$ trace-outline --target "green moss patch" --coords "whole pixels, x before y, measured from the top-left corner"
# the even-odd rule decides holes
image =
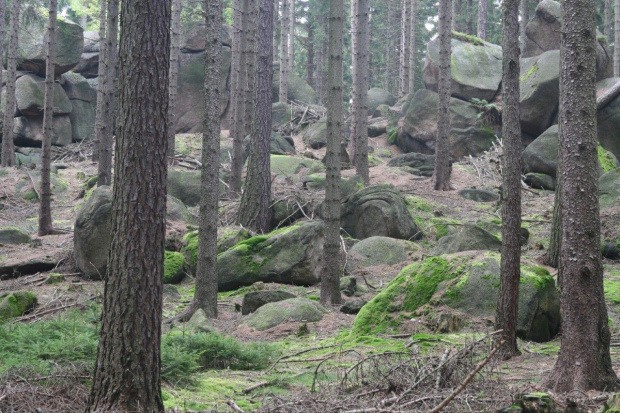
[[[466,34],[461,32],[453,31],[452,32],[452,38],[461,41],[473,44],[473,45],[480,46],[484,45],[484,40],[476,36]]]
[[[15,292],[7,292],[0,294],[0,322],[11,318],[20,316],[32,309],[37,305],[37,296],[33,293],[29,291],[17,291]]]
[[[185,276],[185,258],[183,254],[179,252],[165,251],[164,258],[164,284],[176,284],[182,281]]]
[[[603,172],[606,173],[613,170],[617,168],[617,166],[613,155],[599,144],[598,145],[597,149],[598,153],[598,158],[599,164]]]

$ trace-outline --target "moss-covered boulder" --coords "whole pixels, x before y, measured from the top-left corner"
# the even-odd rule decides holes
[[[37,296],[33,293],[29,291],[18,291],[14,292],[4,292],[0,293],[0,322],[7,320],[11,318],[20,316],[32,309],[37,305]]]
[[[546,174],[536,173],[531,172],[524,175],[523,181],[529,186],[536,189],[541,189],[554,191],[556,188],[556,178]]]
[[[359,283],[357,278],[352,276],[346,276],[340,278],[339,289],[344,295],[349,297],[354,296],[360,296],[369,291],[365,286]]]
[[[459,34],[452,37],[451,68],[451,95],[467,102],[473,98],[491,101],[497,93],[502,79],[502,50],[500,46],[486,42],[476,37]],[[437,92],[438,88],[439,68],[439,36],[427,43],[427,50],[422,75],[426,89]]]
[[[535,57],[521,59],[520,76],[520,121],[522,131],[537,137],[552,125],[557,113],[559,102],[559,71],[560,59],[559,50],[552,50]]]
[[[254,312],[259,308],[266,304],[290,299],[297,297],[293,294],[282,290],[264,290],[262,291],[252,291],[244,295],[241,306],[242,315],[247,315]]]
[[[250,327],[262,331],[272,328],[280,324],[288,321],[299,322],[316,322],[321,320],[328,311],[317,302],[304,298],[293,298],[273,303],[265,304],[247,318],[245,324]]]
[[[373,236],[360,241],[353,246],[350,250],[347,265],[347,269],[353,269],[359,267],[367,267],[381,265],[394,265],[407,260],[409,251],[418,249],[414,243],[408,241],[395,239],[381,236]]]
[[[24,115],[29,116],[42,116],[44,106],[45,84],[45,79],[34,75],[29,74],[22,76],[16,80],[15,87],[15,96],[18,110]],[[72,110],[72,105],[67,95],[59,83],[55,83],[54,88],[54,115],[69,114]]]
[[[368,101],[367,102],[368,110],[368,114],[372,115],[378,107],[382,105],[391,106],[396,103],[396,98],[387,91],[383,89],[379,88],[371,88],[367,94]]]
[[[288,99],[296,101],[305,104],[312,104],[316,102],[316,95],[314,89],[303,79],[294,72],[289,72],[289,80]],[[272,102],[278,102],[279,90],[280,63],[277,61],[273,63]]]
[[[196,224],[196,221],[183,202],[173,196],[169,195],[167,198],[166,209],[166,216],[167,220],[172,221],[176,221],[183,222],[187,224]]]
[[[228,291],[260,281],[299,285],[310,285],[319,282],[322,270],[323,232],[323,221],[310,221],[291,227],[287,227],[266,235],[256,236],[241,242],[234,247],[218,255],[218,287],[220,291]]]
[[[29,147],[41,147],[43,135],[43,120],[42,116],[27,117],[25,116],[14,117],[14,144]],[[65,115],[59,115],[53,117],[53,124],[52,145],[57,146],[65,146],[71,143],[72,139],[72,129],[70,117]]]
[[[0,244],[26,244],[30,242],[31,238],[29,234],[25,231],[17,227],[11,226],[6,227],[0,227]]]
[[[393,185],[377,185],[364,188],[352,195],[343,202],[341,210],[341,224],[343,229],[354,238],[361,239],[378,236],[409,240],[420,238],[422,234],[408,210],[405,201],[398,190]]]
[[[241,227],[225,227],[223,228],[219,228],[218,231],[217,250],[218,254],[223,252],[234,246],[240,242],[248,239],[253,236],[245,229]],[[197,234],[197,231],[194,232]]]
[[[501,241],[495,236],[477,225],[465,224],[462,228],[452,235],[448,235],[440,239],[435,249],[436,255],[454,253],[463,251],[480,250],[486,250],[497,251],[501,246]]]
[[[620,169],[616,169],[602,175],[599,179],[599,201],[601,210],[607,209],[612,207],[618,205],[618,199],[620,196]]]
[[[421,176],[431,176],[434,170],[435,164],[435,155],[416,153],[412,152],[412,153],[401,154],[394,157],[388,161],[388,166],[411,168],[410,173]]]
[[[275,174],[279,177],[290,178],[296,179],[295,175],[299,174],[303,172],[306,174],[310,174],[322,171],[325,169],[324,165],[319,161],[303,157],[283,155],[271,155],[271,173]]]
[[[376,333],[394,332],[407,330],[407,322],[413,317],[425,314],[432,314],[434,307],[444,305],[471,317],[480,318],[492,318],[495,314],[498,294],[500,269],[499,262],[500,258],[498,253],[469,253],[432,257],[404,268],[394,280],[361,310],[356,319],[351,333],[354,337]],[[553,278],[545,268],[523,264],[521,271],[521,280],[519,290],[519,309],[517,323],[517,335],[525,340],[546,341],[556,336],[560,326],[559,295]]]
[[[312,124],[308,126],[304,132],[303,137],[304,142],[313,149],[319,149],[325,147],[327,144],[327,131],[326,122],[323,120]]]
[[[181,282],[185,277],[185,259],[183,254],[179,252],[165,251],[164,256],[164,284],[177,284]]]

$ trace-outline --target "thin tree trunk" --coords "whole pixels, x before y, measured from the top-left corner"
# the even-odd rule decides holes
[[[460,24],[462,15],[462,0],[452,0],[452,6],[451,13],[452,19],[451,26],[453,31],[462,32],[462,28]]]
[[[307,31],[308,35],[307,58],[307,63],[306,70],[307,76],[306,80],[309,85],[314,88],[314,40],[315,42],[314,33],[314,28],[312,23],[308,22]]]
[[[370,183],[369,173],[368,152],[368,94],[367,94],[369,82],[369,30],[370,4],[369,0],[358,0],[357,15],[356,19],[357,21],[358,42],[357,47],[357,75],[356,79],[357,103],[355,110],[356,114],[355,119],[356,124],[355,129],[356,133],[354,142],[355,148],[355,160],[356,172],[362,179],[366,186]]]
[[[245,14],[247,22],[245,34],[246,40],[244,52],[245,58],[245,66],[247,81],[245,88],[245,99],[244,108],[245,106],[244,132],[243,139],[252,133],[254,119],[256,100],[256,70],[257,52],[256,48],[257,38],[257,32],[258,0],[246,0],[247,4],[247,11]]]
[[[386,19],[387,21],[385,29],[385,60],[386,64],[385,68],[384,89],[391,93],[391,78],[390,74],[392,53],[391,46],[392,35],[391,34],[391,27],[393,23],[392,14],[392,0],[386,0],[387,6]]]
[[[181,6],[181,0],[172,0],[172,7],[171,34],[170,65],[169,109],[168,118],[169,119],[168,134],[168,154],[169,162],[173,161],[175,153],[176,114],[177,105],[178,79],[180,51]],[[207,26],[207,30],[211,29]]]
[[[256,94],[256,99],[254,121],[251,136],[250,151],[245,189],[241,201],[239,213],[239,220],[242,225],[255,231],[266,233],[270,230],[271,212],[270,206],[271,198],[270,149],[272,114],[271,110],[273,71],[272,66],[273,58],[272,37],[268,34],[272,33],[272,22],[273,4],[271,0],[259,0],[258,33],[257,31],[258,46]]]
[[[409,67],[409,93],[412,94],[415,90],[415,77],[417,65],[417,59],[416,61],[417,53],[417,11],[418,5],[417,0],[411,0],[411,6],[410,4],[411,14],[410,30]]]
[[[359,23],[358,6],[359,0],[351,0],[350,5],[351,44],[351,72],[352,80],[351,101],[350,131],[351,153],[353,164],[355,166],[357,159],[356,155],[357,145],[357,131],[356,129],[358,125],[356,119],[359,113],[358,100],[359,93],[361,93],[360,85],[358,83],[358,60],[359,56],[358,53]]]
[[[520,0],[521,3],[520,8],[520,30],[519,37],[522,51],[525,47],[526,37],[526,27],[529,21],[529,0]]]
[[[562,226],[561,211],[562,209],[560,196],[562,185],[561,163],[558,163],[556,183],[556,189],[554,199],[554,205],[550,241],[545,263],[554,268],[558,268],[560,260],[561,242],[561,232]],[[558,287],[561,288],[561,280],[558,274]]]
[[[613,69],[614,77],[620,77],[620,0],[615,0],[614,7],[614,42],[613,65]]]
[[[399,77],[399,96],[403,96],[408,93],[409,79],[408,80],[409,72],[409,55],[410,23],[409,0],[402,0],[401,7],[401,37]]]
[[[95,132],[93,138],[93,151],[91,156],[93,161],[99,161],[99,148],[102,134],[104,133],[104,112],[103,108],[104,102],[104,87],[107,77],[106,73],[107,69],[106,50],[106,19],[108,3],[108,0],[101,0],[99,20],[99,45],[98,68],[98,79],[95,124]]]
[[[295,0],[290,0],[289,9],[289,43],[288,48],[289,68],[288,66],[289,75],[294,72],[295,52],[294,54],[295,46],[294,48],[295,34]]]
[[[342,95],[343,87],[342,82],[343,60],[343,33],[344,9],[343,0],[331,0],[329,16],[328,88],[327,135],[326,172],[325,210],[324,220],[325,224],[324,235],[324,264],[320,295],[322,303],[335,305],[340,304],[342,300],[339,288],[340,268],[340,168],[340,138],[342,134],[343,108]]]
[[[605,0],[604,5],[604,34],[607,40],[607,42],[611,42],[611,32],[612,28],[611,15],[611,0]]]
[[[105,79],[104,84],[99,86],[103,89],[103,100],[102,104],[103,120],[102,134],[100,135],[99,148],[98,181],[98,185],[111,185],[112,179],[111,173],[112,167],[112,153],[114,130],[114,121],[116,78],[116,67],[118,58],[117,45],[119,5],[119,0],[108,0],[108,4],[105,43]]]
[[[477,37],[483,40],[486,40],[486,34],[487,14],[487,10],[488,0],[479,0],[478,12],[477,33]]]
[[[6,36],[5,20],[6,14],[6,2],[0,0],[0,39],[3,41],[0,41],[0,61],[4,60],[4,40]],[[3,83],[3,71],[0,67],[0,85],[4,84]],[[0,111],[0,119],[4,119],[4,113]]]
[[[41,178],[39,220],[39,226],[38,233],[40,237],[54,233],[51,210],[51,186],[50,177],[51,155],[51,144],[53,136],[54,73],[54,66],[56,58],[56,38],[57,0],[49,0],[48,17],[48,23],[46,41],[46,64],[45,87],[44,106],[42,147],[41,156]]]
[[[469,36],[474,34],[473,27],[473,0],[467,0],[466,7],[466,32]]]
[[[545,384],[557,393],[584,392],[590,390],[613,391],[617,386],[617,378],[612,366],[610,354],[610,333],[603,289],[603,270],[600,252],[600,224],[598,190],[597,138],[595,85],[596,77],[596,33],[594,0],[565,0],[562,4],[562,29],[560,83],[560,118],[562,122],[560,133],[560,151],[562,182],[561,194],[562,240],[559,271],[562,281],[561,300],[562,332],[562,344],[554,367]]]
[[[274,61],[279,61],[279,52],[278,54],[279,49],[277,40],[279,37],[277,22],[279,18],[279,6],[280,2],[278,0],[274,0],[274,9],[272,21],[273,29],[273,40],[272,44],[273,50],[273,55]]]
[[[450,58],[451,54],[451,9],[449,0],[439,0],[439,27],[440,49],[439,63],[438,98],[437,118],[438,122],[436,143],[435,150],[436,159],[433,177],[433,185],[435,190],[440,190],[445,191],[451,189],[450,180],[450,128],[450,98],[451,76]]]
[[[279,91],[279,102],[284,103],[288,103],[288,88],[289,78],[288,80],[289,72],[289,51],[288,46],[290,26],[289,20],[290,16],[289,9],[289,0],[282,0],[281,34],[280,66]]]
[[[13,136],[14,115],[16,108],[15,85],[16,83],[17,69],[19,22],[20,6],[21,0],[13,0],[11,3],[10,21],[9,26],[10,36],[7,61],[6,98],[6,106],[4,115],[3,134],[2,151],[0,165],[6,167],[15,165],[15,158]]]
[[[519,73],[520,69],[519,58],[519,0],[504,0],[502,4],[503,24],[502,42],[503,58],[503,76],[502,80],[503,90],[502,134],[504,145],[502,176],[502,237],[500,282],[495,324],[495,330],[502,330],[501,339],[505,343],[501,351],[504,359],[508,359],[520,354],[517,345],[517,314],[519,294],[521,245],[520,239],[521,221],[521,154],[522,150],[519,108]]]
[[[123,0],[121,23],[119,73],[119,110],[117,134],[117,155],[115,159],[115,183],[113,193],[110,254],[107,269],[99,346],[87,412],[164,412],[161,392],[160,369],[160,353],[166,205],[168,83],[170,36],[170,0]]]
[[[221,41],[222,11],[222,0],[204,0],[205,6],[206,39],[205,68],[205,108],[203,129],[201,179],[200,215],[199,220],[199,237],[195,286],[195,293],[191,304],[182,318],[189,319],[197,309],[202,309],[208,317],[217,318],[217,296],[218,290],[217,267],[217,233],[219,189],[220,123],[221,101],[220,78],[222,51]]]

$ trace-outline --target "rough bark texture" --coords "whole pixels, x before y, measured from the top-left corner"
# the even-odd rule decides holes
[[[117,155],[115,159],[116,178],[113,192],[111,245],[107,270],[99,347],[92,388],[87,410],[94,412],[163,412],[160,376],[160,352],[166,203],[168,84],[170,33],[170,0],[124,0],[121,16],[120,57],[119,62],[119,114],[117,122]]]
[[[246,47],[247,38],[244,33],[246,29],[244,25],[247,25],[247,19],[245,18],[246,0],[234,0],[233,9],[233,23],[234,31],[233,36],[231,70],[232,74],[231,91],[232,120],[230,131],[230,135],[233,141],[232,145],[231,168],[228,191],[231,198],[238,198],[241,192],[241,179],[243,163],[243,143],[245,127],[245,116],[246,112],[245,103],[245,91],[247,83],[247,77],[245,57],[243,51]]]
[[[260,0],[258,24],[258,49],[256,85],[256,100],[254,120],[251,136],[248,166],[245,188],[241,201],[239,213],[239,221],[244,226],[258,232],[265,233],[270,230],[271,212],[270,206],[271,198],[270,149],[272,111],[271,110],[273,71],[272,38],[269,34],[272,30],[272,23],[273,3],[269,0]]]
[[[54,232],[53,227],[51,211],[51,186],[50,177],[51,155],[51,144],[53,133],[54,75],[54,63],[56,59],[56,38],[57,0],[49,0],[47,36],[46,39],[46,69],[44,103],[43,130],[41,161],[41,180],[39,214],[39,225],[38,234],[41,236],[48,235]]]
[[[503,75],[502,80],[503,92],[502,134],[504,145],[502,176],[502,238],[500,283],[495,325],[497,330],[503,330],[500,338],[505,343],[501,351],[505,359],[518,355],[516,331],[520,276],[521,238],[521,155],[522,149],[519,110],[519,0],[504,0],[502,4],[503,24],[502,42],[503,58]]]
[[[392,0],[387,0],[387,11],[386,13],[387,17],[387,21],[385,29],[385,62],[386,62],[384,78],[384,89],[391,92],[391,83],[392,85],[391,77],[392,55],[393,52],[391,48],[392,34],[393,17],[393,13]]]
[[[221,44],[222,4],[221,0],[205,0],[206,45],[205,64],[205,106],[202,151],[200,212],[199,221],[199,238],[194,298],[185,316],[189,319],[197,309],[202,309],[208,317],[217,318],[217,295],[218,291],[217,276],[217,233],[219,189],[220,123],[221,97],[220,83],[221,59]]]
[[[7,61],[6,98],[6,107],[4,117],[2,151],[0,165],[4,167],[15,165],[15,158],[13,136],[14,114],[16,106],[15,89],[17,66],[18,44],[19,22],[20,6],[21,2],[18,0],[11,1],[11,8],[9,28],[10,36]]]
[[[482,40],[486,40],[486,35],[487,13],[487,5],[488,7],[487,0],[479,0],[478,11],[477,33],[477,37],[481,38]]]
[[[450,103],[451,71],[450,63],[451,49],[451,9],[449,0],[439,0],[439,30],[440,45],[438,91],[438,104],[437,113],[438,125],[435,151],[436,157],[435,168],[433,176],[433,185],[435,190],[450,190],[450,164],[449,157],[450,151],[449,142],[450,126],[449,107]]]
[[[620,77],[620,0],[615,0],[614,7],[614,40],[613,67],[614,77]]]
[[[344,9],[343,0],[331,0],[329,15],[329,37],[327,133],[326,172],[326,180],[324,220],[325,224],[324,241],[324,262],[323,275],[321,281],[321,303],[335,305],[340,304],[342,300],[339,288],[339,280],[341,271],[340,264],[340,169],[340,139],[342,135],[343,109],[342,95],[343,89],[342,79],[343,61],[343,35]]]
[[[357,123],[356,119],[359,113],[359,108],[358,97],[361,90],[358,78],[358,60],[359,58],[358,51],[359,25],[358,24],[359,19],[358,10],[358,5],[359,1],[352,0],[350,10],[351,38],[351,73],[352,79],[351,102],[350,131],[350,145],[353,164],[355,165],[357,161],[356,155]]]
[[[106,65],[106,41],[105,43],[106,28],[107,0],[101,0],[99,19],[99,41],[98,82],[96,107],[95,130],[92,138],[93,142],[93,151],[91,157],[93,161],[99,161],[99,145],[101,134],[103,130],[103,106],[104,96],[103,85],[106,79],[105,75]]]
[[[294,48],[295,34],[295,0],[290,0],[289,7],[289,42],[288,47],[289,67],[288,69],[289,73],[293,73],[294,67],[295,57],[294,53],[295,47]]]
[[[243,52],[245,56],[245,65],[247,81],[245,89],[245,101],[244,105],[245,109],[244,130],[243,138],[251,134],[254,120],[256,101],[256,74],[257,52],[256,48],[257,40],[257,34],[258,0],[246,0],[246,15],[247,23],[245,33],[246,39],[245,48]]]
[[[410,11],[411,11],[410,24],[410,38],[409,61],[409,87],[408,89],[410,94],[415,91],[415,76],[417,65],[417,49],[416,45],[417,41],[417,11],[418,7],[417,0],[411,0]]]
[[[529,0],[520,0],[521,3],[519,13],[520,11],[520,27],[519,36],[521,48],[523,51],[525,47],[526,35],[525,29],[529,21]]]
[[[288,99],[288,85],[289,81],[288,77],[289,73],[289,51],[288,46],[290,26],[289,20],[290,16],[289,9],[289,0],[282,0],[282,8],[281,6],[282,14],[281,18],[280,63],[279,94],[279,102],[287,103]]]
[[[309,85],[314,88],[314,40],[315,42],[314,33],[314,27],[312,22],[307,22],[307,55],[306,76],[306,80]],[[275,55],[273,59],[276,59]]]
[[[279,18],[279,6],[280,2],[278,0],[274,0],[274,10],[272,19],[273,31],[273,45],[272,43],[273,51],[274,61],[279,61],[279,52],[278,41],[279,35],[277,22]]]
[[[6,6],[6,2],[2,1],[0,4],[0,39],[3,39],[0,43],[0,58],[4,59],[4,48],[5,30],[6,32],[5,26]],[[3,83],[3,74],[1,69],[0,72],[0,85],[4,84]],[[0,112],[0,117],[4,118],[3,117],[3,113]]]
[[[617,386],[617,378],[612,368],[610,354],[610,334],[603,290],[603,271],[600,253],[600,224],[598,194],[597,136],[595,86],[596,36],[594,0],[565,0],[562,4],[562,22],[560,85],[560,117],[562,124],[560,135],[560,150],[562,182],[561,198],[562,238],[559,272],[562,279],[561,303],[562,331],[562,341],[558,359],[545,384],[559,394],[577,391],[585,392],[592,389],[610,391]]]
[[[369,0],[358,0],[357,14],[356,18],[357,36],[358,37],[356,66],[357,72],[355,89],[357,97],[354,110],[355,116],[354,163],[356,168],[356,172],[367,186],[370,181],[369,174],[368,151],[368,103],[369,73],[370,69],[369,64],[369,30],[370,4]]]
[[[604,5],[604,34],[608,42],[611,42],[611,32],[612,28],[611,17],[611,0],[605,0]]]
[[[402,0],[401,9],[401,37],[400,60],[399,85],[399,96],[403,96],[408,93],[409,81],[409,69],[410,27],[410,10],[409,0]]]
[[[181,9],[181,0],[172,0],[171,32],[170,65],[170,72],[169,76],[170,80],[169,94],[168,131],[168,161],[171,162],[173,160],[175,152],[176,110],[177,103],[178,81],[180,50]],[[208,25],[206,29],[210,29]]]
[[[99,87],[102,89],[102,122],[99,139],[99,144],[98,185],[111,185],[112,153],[114,130],[114,115],[115,105],[114,101],[116,82],[116,69],[118,57],[117,47],[119,4],[119,0],[107,0],[108,7],[106,20],[105,53],[105,61],[104,65],[105,75],[103,82]]]
[[[562,225],[561,209],[562,211],[560,194],[562,190],[562,174],[557,172],[556,186],[556,190],[554,198],[554,204],[550,242],[545,263],[554,268],[558,268],[560,260],[560,254],[562,238],[562,235],[561,231]],[[562,171],[561,160],[559,157],[558,171]],[[561,278],[559,273],[558,276],[558,287],[561,288]]]

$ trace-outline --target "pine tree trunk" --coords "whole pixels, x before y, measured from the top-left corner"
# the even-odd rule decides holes
[[[604,34],[606,38],[608,43],[612,42],[611,41],[612,30],[611,7],[611,0],[605,0],[604,7]]]
[[[313,88],[315,87],[314,82],[314,40],[315,42],[313,23],[308,22],[307,30],[308,40],[307,53],[306,80],[309,85]]]
[[[180,52],[181,7],[181,0],[172,0],[172,7],[171,34],[170,65],[170,69],[169,76],[170,80],[169,95],[169,108],[168,117],[169,121],[168,128],[168,154],[169,162],[173,161],[175,153],[176,112],[177,106],[178,79]]]
[[[392,0],[386,0],[387,7],[386,16],[387,23],[385,29],[385,64],[384,85],[384,89],[391,93],[391,62],[392,52],[391,48],[392,32],[391,27],[393,23]]]
[[[233,141],[232,145],[231,168],[228,191],[230,197],[234,199],[239,197],[241,193],[241,179],[243,163],[243,141],[244,139],[246,111],[245,104],[245,91],[247,86],[246,55],[243,51],[247,48],[246,44],[247,40],[245,33],[247,29],[247,19],[245,16],[247,8],[247,0],[234,0],[233,11],[233,21],[234,31],[233,35],[232,56],[231,66],[232,70],[231,103],[233,109],[230,133]],[[247,112],[251,109],[247,107]]]
[[[357,47],[357,72],[355,89],[357,97],[356,106],[354,110],[355,114],[355,126],[354,130],[356,131],[354,142],[355,149],[354,153],[355,157],[354,163],[356,167],[356,172],[362,179],[366,186],[370,183],[369,173],[368,152],[368,94],[367,94],[369,82],[369,28],[370,6],[369,0],[358,0],[357,15],[356,17],[357,23],[358,42]]]
[[[204,116],[201,167],[201,188],[199,226],[199,237],[194,298],[185,316],[188,320],[197,309],[202,309],[208,317],[217,318],[217,305],[218,282],[217,277],[217,233],[219,188],[220,124],[221,102],[220,77],[222,53],[221,39],[222,13],[222,0],[205,0],[206,45],[207,49],[205,55],[205,111]]]
[[[279,18],[279,4],[280,4],[279,0],[274,0],[274,9],[272,21],[273,29],[273,39],[272,43],[273,51],[273,55],[274,61],[279,61],[279,53],[278,41],[279,35],[277,22]]]
[[[289,46],[288,50],[289,64],[288,70],[290,75],[294,70],[294,65],[295,57],[294,51],[295,49],[294,45],[295,37],[295,0],[290,0],[289,9]]]
[[[50,177],[51,155],[51,144],[53,136],[54,75],[54,66],[56,59],[56,38],[57,0],[49,0],[48,17],[48,23],[46,41],[46,65],[45,86],[44,105],[42,146],[41,157],[41,178],[39,220],[39,226],[38,233],[40,237],[54,233],[51,211],[51,186]]]
[[[504,146],[502,173],[502,238],[500,283],[495,325],[495,330],[503,330],[501,336],[505,344],[501,350],[504,360],[520,354],[517,345],[517,317],[520,277],[521,237],[521,154],[522,150],[519,108],[519,73],[520,69],[519,58],[519,0],[504,0],[502,4],[503,24],[502,42],[503,58],[503,76],[502,80],[503,90],[502,134]]]
[[[487,16],[487,12],[488,0],[479,0],[478,12],[477,33],[477,37],[483,40],[486,40],[486,32]]]
[[[445,191],[451,189],[450,180],[450,128],[450,98],[451,76],[450,58],[451,54],[451,9],[449,0],[439,0],[439,29],[438,27],[440,41],[439,64],[438,95],[438,99],[437,118],[438,122],[435,152],[436,158],[433,180],[434,189]]]
[[[282,0],[281,35],[280,67],[279,90],[279,102],[284,103],[288,103],[288,98],[289,54],[288,56],[289,51],[288,46],[290,26],[289,20],[290,16],[289,9],[289,0]]]
[[[163,412],[160,375],[160,353],[166,205],[168,83],[170,36],[170,0],[124,0],[121,15],[119,74],[119,102],[117,144],[117,155],[115,159],[115,183],[113,193],[110,254],[107,269],[99,347],[87,412],[124,411]]]
[[[93,136],[93,151],[91,157],[93,161],[98,162],[99,158],[99,147],[101,138],[104,128],[104,114],[103,110],[104,94],[104,88],[103,86],[106,80],[106,67],[107,63],[106,56],[106,17],[108,4],[108,0],[101,0],[99,19],[99,45],[98,68],[98,81],[96,107],[95,128],[95,132]],[[103,184],[98,184],[98,186]]]
[[[244,105],[245,109],[244,130],[243,139],[252,133],[252,126],[254,118],[254,110],[256,103],[256,91],[255,87],[256,77],[256,63],[257,57],[256,44],[258,7],[257,0],[245,0],[247,3],[247,8],[244,14],[247,19],[247,24],[245,33],[246,39],[245,48],[243,52],[245,56],[245,64],[247,83],[245,86],[245,101]]]
[[[352,79],[351,102],[350,131],[351,154],[353,163],[354,166],[357,160],[356,155],[357,143],[356,145],[357,133],[356,129],[357,125],[356,117],[359,115],[358,98],[361,89],[358,83],[358,59],[359,57],[358,52],[359,24],[358,6],[359,0],[351,0],[350,5],[351,44],[351,73]]]
[[[340,265],[340,169],[341,163],[340,159],[343,113],[343,86],[342,82],[343,60],[343,33],[344,9],[343,0],[330,0],[329,18],[328,87],[326,174],[326,184],[324,208],[324,264],[320,295],[322,304],[339,305],[342,300],[339,288],[339,282],[341,270]]]
[[[466,32],[469,36],[474,34],[473,27],[473,0],[467,0],[466,7]]]
[[[614,77],[620,77],[620,0],[615,0],[614,7],[614,42],[613,65],[613,69]]]
[[[529,21],[529,0],[521,0],[520,11],[520,30],[519,37],[522,51],[525,47],[526,35],[526,27]]]
[[[6,36],[5,22],[6,10],[6,2],[0,0],[0,38],[3,41],[0,41],[0,60],[4,60],[4,40]],[[0,67],[0,85],[4,84],[3,81],[3,71]],[[0,111],[0,119],[4,119],[4,113]]]
[[[411,6],[410,4],[411,12],[410,34],[409,65],[409,93],[412,94],[415,90],[415,77],[417,65],[416,54],[417,56],[417,11],[418,5],[417,0],[411,0]]]
[[[6,107],[4,115],[2,151],[0,165],[6,167],[15,165],[15,158],[13,136],[14,115],[16,110],[16,104],[15,89],[17,69],[19,22],[20,6],[21,0],[12,0],[11,7],[9,29],[10,35],[7,62],[6,97]]]
[[[554,201],[554,205],[550,241],[546,258],[545,263],[554,268],[558,268],[560,260],[561,241],[562,230],[561,203],[560,194],[562,190],[562,176],[561,171],[562,169],[560,157],[559,160],[557,169],[556,186]],[[558,288],[561,288],[561,279],[558,273]]]
[[[105,45],[105,81],[100,86],[103,90],[103,100],[102,104],[103,120],[102,132],[100,136],[99,145],[98,185],[111,185],[112,153],[114,130],[115,91],[117,83],[116,78],[116,67],[118,58],[117,45],[119,5],[119,0],[108,0]]]
[[[559,394],[573,391],[586,392],[590,390],[611,391],[617,387],[617,378],[612,367],[610,353],[610,333],[603,289],[603,270],[600,252],[600,225],[598,189],[597,137],[596,114],[596,33],[594,0],[565,0],[562,4],[562,29],[560,83],[560,118],[563,124],[559,136],[562,182],[561,198],[562,238],[559,272],[562,279],[561,301],[562,331],[562,343],[556,363],[545,384]]]
[[[239,212],[239,221],[243,226],[264,234],[270,230],[271,212],[270,206],[271,198],[270,149],[272,114],[271,110],[273,73],[272,66],[273,59],[272,50],[272,37],[268,34],[272,32],[272,22],[273,4],[271,0],[259,0],[258,33],[257,31],[258,47],[256,86],[256,99],[254,120],[251,136],[249,160],[245,188],[241,201]]]
[[[401,9],[401,35],[400,58],[399,87],[399,96],[404,96],[408,93],[409,79],[408,80],[409,72],[409,52],[410,22],[409,0],[402,0]]]
[[[452,4],[451,15],[452,16],[451,27],[453,31],[462,32],[461,22],[462,12],[462,0],[452,0]]]

